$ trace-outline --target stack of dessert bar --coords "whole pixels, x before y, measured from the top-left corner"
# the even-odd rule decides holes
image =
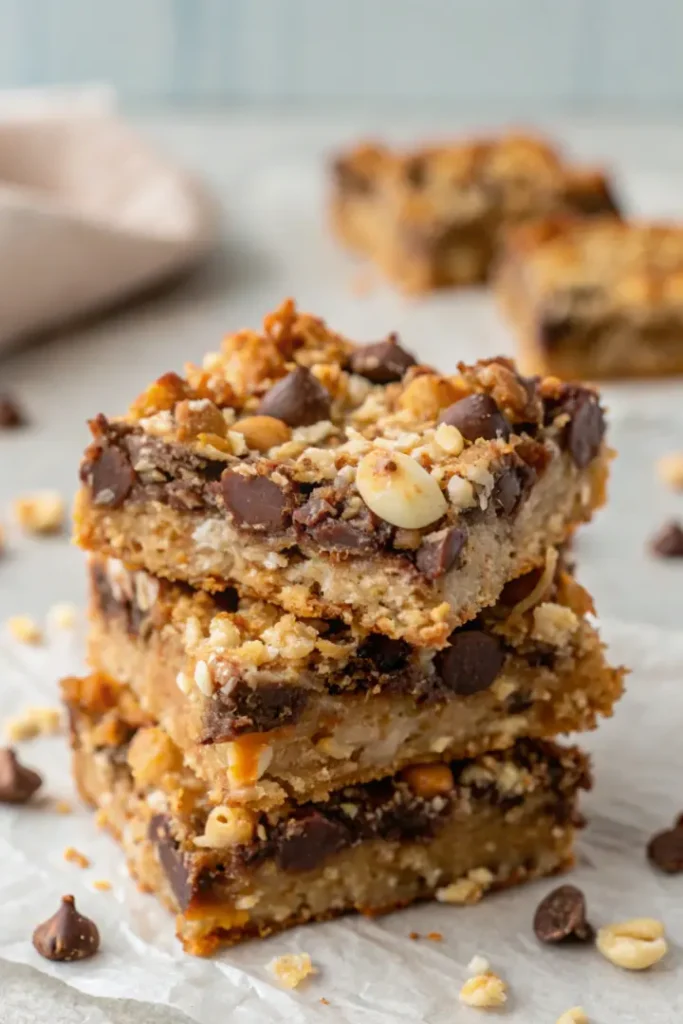
[[[395,338],[356,347],[287,301],[256,331],[240,331],[182,377],[170,372],[152,384],[123,417],[93,419],[76,513],[77,540],[88,551],[91,594],[90,677],[65,680],[78,787],[122,844],[133,876],[177,913],[178,935],[192,953],[352,910],[375,914],[430,896],[446,902],[473,902],[486,892],[571,865],[579,790],[590,782],[584,754],[552,742],[558,733],[592,728],[620,695],[623,673],[608,666],[591,617],[592,604],[563,561],[562,545],[604,500],[608,462],[603,411],[592,388],[521,376],[505,358],[481,362],[445,376],[417,363]]]

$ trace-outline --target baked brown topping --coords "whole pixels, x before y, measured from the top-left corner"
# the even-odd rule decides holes
[[[0,752],[0,803],[21,804],[27,803],[42,784],[42,778],[38,773],[22,765],[13,749],[4,747]]]
[[[93,921],[77,912],[73,895],[65,895],[62,899],[59,909],[53,916],[38,926],[33,933],[33,944],[38,953],[48,960],[68,962],[86,959],[94,955],[99,950],[100,938],[98,930]]]
[[[400,346],[397,334],[392,334],[384,341],[359,347],[351,354],[350,365],[352,372],[357,374],[378,385],[384,385],[401,380],[408,369],[416,364],[415,358]]]
[[[307,368],[299,366],[270,389],[262,400],[258,410],[259,416],[270,416],[283,422],[291,427],[311,426],[321,420],[329,420],[331,409],[331,397],[329,393]]]
[[[551,891],[541,902],[535,913],[533,924],[535,935],[544,943],[554,943],[570,940],[589,941],[593,936],[593,930],[586,918],[586,907],[584,894],[574,885],[563,885]]]
[[[506,440],[510,437],[511,428],[510,424],[500,412],[496,403],[490,396],[483,394],[475,394],[462,399],[447,408],[439,418],[440,422],[455,426],[466,439],[473,442],[481,438],[491,440],[500,437]]]

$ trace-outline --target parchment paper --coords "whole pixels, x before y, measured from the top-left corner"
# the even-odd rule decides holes
[[[69,777],[65,736],[43,739],[20,745],[24,760],[45,773],[44,799],[32,807],[0,809],[0,908],[0,957],[31,965],[93,995],[132,998],[179,1008],[200,1024],[222,1021],[343,1021],[374,1024],[396,1021],[440,1023],[475,1020],[478,1012],[459,1005],[458,992],[467,975],[466,965],[475,953],[484,953],[510,986],[510,999],[503,1016],[512,1022],[554,1022],[566,1008],[579,1004],[600,1024],[666,1024],[683,1019],[683,880],[656,875],[645,861],[644,847],[653,830],[666,826],[683,807],[680,696],[683,674],[683,636],[611,622],[602,625],[614,659],[632,666],[627,695],[614,718],[585,740],[594,755],[597,785],[583,802],[589,823],[579,842],[579,866],[570,878],[586,891],[591,919],[596,925],[637,915],[661,917],[673,947],[667,959],[645,975],[620,972],[591,948],[542,948],[534,938],[530,921],[539,898],[556,883],[545,881],[490,898],[472,908],[425,905],[373,921],[355,917],[295,930],[262,943],[253,942],[204,962],[184,955],[174,937],[172,917],[128,880],[118,846],[95,827],[92,813],[79,807]],[[80,636],[54,632],[45,648],[27,648],[4,636],[0,645],[0,714],[4,716],[32,704],[55,704],[57,676],[80,667]],[[56,909],[61,894],[73,892],[81,909],[95,919],[103,936],[100,955],[84,963],[54,965],[38,957],[30,942],[33,927]],[[294,993],[281,989],[265,968],[272,957],[295,951],[309,951],[320,973]],[[92,866],[84,871],[62,859],[68,844],[89,856]],[[70,800],[75,812],[65,816],[53,812],[48,797]],[[444,942],[410,941],[409,932],[441,931]],[[105,878],[113,883],[112,892],[94,892],[92,881]]]

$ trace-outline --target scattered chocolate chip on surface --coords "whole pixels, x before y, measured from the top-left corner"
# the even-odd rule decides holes
[[[397,334],[392,334],[384,341],[363,346],[354,351],[351,357],[350,367],[353,373],[360,375],[375,384],[383,385],[401,380],[408,369],[416,363],[414,357],[400,346]]]
[[[491,440],[497,437],[507,440],[511,432],[511,427],[506,417],[502,414],[493,398],[485,394],[475,394],[459,400],[444,410],[439,419],[439,423],[444,423],[457,427],[463,437],[472,442],[481,439]]]
[[[36,772],[22,765],[12,748],[1,748],[0,753],[0,803],[17,804],[26,804],[42,784],[42,777]]]
[[[539,940],[546,943],[554,943],[570,940],[587,941],[593,937],[593,927],[586,921],[586,907],[584,894],[574,885],[563,885],[551,891],[540,903],[535,913],[533,922],[534,932]]]
[[[276,384],[266,393],[258,409],[258,416],[269,416],[280,420],[292,428],[310,425],[329,418],[331,407],[331,397],[328,391],[307,368],[299,366]]]
[[[654,554],[664,558],[674,558],[683,557],[683,527],[676,521],[671,521],[663,526],[655,535],[652,540],[650,545],[651,549]]]
[[[670,874],[675,874],[683,872],[683,814],[673,828],[661,831],[653,836],[647,847],[647,856],[649,861],[662,872]]]
[[[0,429],[11,429],[21,427],[26,425],[26,420],[23,412],[14,398],[6,394],[0,394]]]
[[[37,926],[33,934],[33,945],[39,954],[49,960],[67,962],[86,959],[94,955],[99,948],[100,938],[98,930],[93,921],[77,912],[73,895],[65,895],[57,912],[49,919]]]

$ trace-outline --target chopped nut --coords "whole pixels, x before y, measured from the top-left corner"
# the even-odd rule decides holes
[[[401,775],[416,795],[428,799],[438,795],[450,793],[454,787],[453,775],[449,765],[439,763],[414,764],[403,769]]]
[[[73,629],[77,620],[77,610],[75,605],[67,602],[61,602],[52,606],[48,614],[49,619],[57,628],[67,630]]]
[[[464,448],[464,439],[459,429],[453,425],[445,423],[441,423],[436,430],[434,438],[437,444],[447,453],[454,456],[460,455]]]
[[[660,921],[650,918],[638,918],[602,927],[598,930],[596,943],[599,950],[608,960],[618,966],[628,970],[642,970],[651,967],[665,956],[668,950],[668,945],[664,935],[664,927]]]
[[[589,1024],[589,1019],[582,1007],[577,1006],[566,1011],[558,1019],[557,1024]]]
[[[291,439],[291,428],[281,420],[271,416],[257,415],[237,421],[232,429],[243,436],[248,448],[263,453],[274,447],[284,444]]]
[[[657,473],[662,482],[672,489],[677,490],[683,489],[683,453],[672,453],[660,458],[657,463]]]
[[[471,1007],[486,1009],[502,1006],[507,1001],[507,987],[504,981],[493,973],[488,972],[471,977],[462,987],[459,995],[460,1001]]]
[[[21,527],[31,533],[46,534],[60,531],[63,527],[65,512],[64,501],[58,493],[53,491],[43,491],[15,499],[13,506],[15,518]]]
[[[579,620],[576,614],[569,608],[553,602],[544,602],[535,608],[533,614],[534,623],[532,633],[533,638],[556,647],[565,647],[579,626]]]
[[[434,931],[427,933],[426,938],[431,941],[435,942],[439,942],[443,941],[443,934],[439,932]]]
[[[342,743],[333,736],[326,736],[317,741],[315,745],[316,749],[326,757],[330,757],[337,760],[344,760],[351,757],[355,749],[354,745]]]
[[[90,865],[90,859],[73,847],[67,847],[64,851],[63,857],[67,862],[72,863],[82,869],[87,869]]]
[[[187,696],[192,691],[193,681],[185,672],[179,672],[176,677],[176,684],[183,694]]]
[[[224,439],[226,431],[226,422],[221,412],[215,404],[209,399],[201,399],[199,400],[185,400],[177,403],[174,410],[177,427],[177,436],[179,441],[184,442],[196,440],[200,434],[213,434]]]
[[[485,892],[492,884],[494,877],[490,870],[482,867],[470,870],[466,876],[447,886],[441,888],[436,891],[436,899],[440,902],[458,905],[472,904],[478,902],[483,896]]]
[[[180,752],[170,738],[161,728],[155,726],[138,729],[129,744],[127,759],[135,781],[139,784],[145,786],[158,784],[166,773],[177,771],[182,766],[182,758]]]
[[[6,721],[5,726],[5,733],[10,741],[14,742],[32,739],[42,735],[49,735],[57,733],[60,729],[62,721],[62,715],[60,709],[47,707],[31,707],[19,715]]]
[[[213,692],[213,683],[209,667],[205,661],[198,661],[195,666],[194,675],[194,680],[198,688],[203,695],[207,697],[211,696]]]
[[[97,879],[99,880],[94,880],[92,884],[94,889],[104,892],[112,890],[112,884],[108,880],[104,879]]]
[[[195,838],[195,846],[216,849],[249,843],[253,837],[255,825],[254,819],[251,813],[245,809],[226,806],[219,806],[213,808],[208,817],[205,826],[204,834]]]
[[[417,460],[403,453],[396,451],[389,453],[376,448],[363,457],[358,465],[356,473],[356,485],[361,496],[372,512],[392,525],[408,529],[421,529],[439,520],[447,510],[447,505],[437,482]]]
[[[488,959],[480,954],[475,954],[467,965],[467,970],[473,975],[485,974],[491,972],[491,967]]]
[[[449,380],[434,374],[421,374],[408,381],[399,398],[398,403],[400,409],[408,411],[415,421],[424,422],[437,419],[440,411],[454,402],[458,397],[455,389]]]
[[[477,501],[473,485],[467,480],[456,474],[450,478],[447,487],[448,494],[450,502],[455,508],[460,509],[473,508],[477,503]]]
[[[42,631],[35,621],[28,616],[22,615],[9,617],[6,624],[9,631],[14,638],[19,642],[32,645],[36,645],[41,643],[43,638]]]
[[[276,958],[269,963],[268,968],[284,986],[291,989],[295,988],[310,975],[317,973],[316,969],[313,965],[310,955],[306,953],[284,955]]]
[[[56,813],[63,815],[71,814],[73,809],[71,804],[65,800],[57,800],[54,805],[54,809]]]

